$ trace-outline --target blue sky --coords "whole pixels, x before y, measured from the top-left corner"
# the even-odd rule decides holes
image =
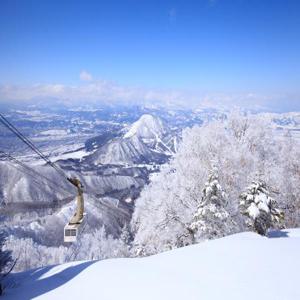
[[[291,93],[295,99],[300,93],[300,0],[209,0],[187,1],[54,1],[0,0],[0,82],[1,86],[28,87],[38,84],[47,86],[66,87],[83,86],[97,80],[104,82],[114,82],[114,87],[138,87],[144,89],[197,91],[201,93],[256,93],[270,96]]]

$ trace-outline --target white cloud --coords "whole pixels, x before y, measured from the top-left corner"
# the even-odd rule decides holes
[[[16,101],[29,100],[33,98],[52,97],[60,99],[66,99],[78,102],[82,100],[93,102],[101,101],[106,102],[124,102],[129,103],[158,102],[165,103],[169,102],[178,103],[182,103],[186,102],[186,95],[182,92],[169,90],[147,89],[139,87],[123,86],[111,81],[101,80],[93,80],[76,86],[56,84],[38,84],[29,86],[11,85],[0,85],[0,102],[7,100]]]
[[[284,94],[258,94],[253,92],[245,93],[211,93],[195,92],[171,89],[148,89],[140,87],[125,86],[106,80],[93,80],[76,86],[57,84],[38,84],[30,86],[8,85],[0,85],[0,101],[17,101],[48,98],[55,98],[59,100],[75,103],[82,103],[82,101],[92,103],[116,103],[139,104],[143,103],[147,104],[154,103],[163,105],[168,104],[189,107],[197,107],[201,106],[208,107],[213,107],[221,109],[231,109],[237,106],[249,109],[256,109],[295,110],[300,110],[299,94],[290,95]]]
[[[85,81],[91,81],[93,80],[93,76],[88,72],[84,70],[83,69],[80,73],[80,80]]]

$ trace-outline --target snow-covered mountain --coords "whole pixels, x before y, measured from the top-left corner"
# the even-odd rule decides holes
[[[164,134],[166,129],[161,119],[148,114],[144,114],[144,115],[140,117],[140,119],[131,125],[129,129],[124,136],[124,138],[129,138],[135,135],[143,139],[150,139],[161,138]]]
[[[125,129],[122,136],[114,138],[101,147],[86,159],[88,161],[96,165],[106,164],[117,165],[148,164],[151,163],[162,163],[168,160],[168,159],[176,150],[176,141],[177,137],[175,133],[171,131],[167,125],[159,118],[148,114],[140,116],[140,119],[133,123],[130,127]]]
[[[50,299],[61,300],[70,299],[77,300],[88,299],[133,300],[164,299],[180,300],[185,299],[196,300],[200,299],[211,300],[251,300],[255,299],[272,300],[291,300],[300,299],[299,278],[298,274],[300,267],[299,253],[300,241],[300,229],[289,229],[270,233],[269,239],[250,232],[237,234],[223,238],[186,247],[145,258],[112,259],[103,261],[90,261],[74,262],[61,265],[46,267],[17,274],[13,274],[6,283],[10,288],[5,290],[4,300]]]

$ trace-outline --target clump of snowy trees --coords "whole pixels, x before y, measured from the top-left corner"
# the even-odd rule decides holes
[[[268,229],[281,223],[284,219],[284,215],[282,211],[277,208],[278,204],[270,195],[270,189],[265,182],[261,180],[257,180],[252,182],[245,192],[240,195],[240,207],[242,214],[246,215],[247,219],[247,225],[253,230],[262,235],[266,235]]]
[[[152,179],[151,183],[145,187],[137,201],[131,224],[134,235],[133,248],[138,255],[147,255],[179,247],[197,242],[204,239],[211,239],[224,236],[236,232],[249,230],[248,224],[252,230],[266,235],[268,229],[283,226],[295,227],[300,225],[300,151],[299,142],[288,133],[284,135],[271,127],[269,121],[258,116],[233,114],[227,118],[184,130],[181,144],[178,151],[171,162],[163,167],[160,173]],[[261,181],[255,183],[255,188],[246,189],[258,173]],[[276,203],[271,194],[270,185],[276,192]],[[252,199],[246,195],[253,193]],[[285,216],[283,221],[283,212]]]
[[[7,253],[13,253],[14,257],[19,258],[13,271],[20,271],[55,264],[59,264],[70,261],[79,260],[99,260],[117,257],[126,257],[130,256],[129,240],[118,239],[106,233],[104,226],[89,233],[86,233],[79,237],[77,242],[68,246],[49,247],[44,245],[39,244],[31,238],[19,238],[12,235],[8,237],[5,247]],[[128,237],[127,228],[125,225],[120,235],[123,237]]]

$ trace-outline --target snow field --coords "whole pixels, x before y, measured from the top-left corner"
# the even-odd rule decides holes
[[[246,300],[250,299],[279,300],[293,300],[300,299],[300,292],[298,275],[300,268],[299,252],[300,248],[300,229],[293,229],[276,232],[270,235],[278,238],[267,238],[248,232],[237,234],[216,240],[205,242],[144,258],[136,258],[114,259],[92,262],[78,262],[65,264],[22,273],[14,275],[21,284],[16,288],[7,290],[3,299],[45,299],[70,299],[74,300],[91,299],[117,300],[122,299],[138,300],[169,299],[173,300],[190,299],[201,299]]]

